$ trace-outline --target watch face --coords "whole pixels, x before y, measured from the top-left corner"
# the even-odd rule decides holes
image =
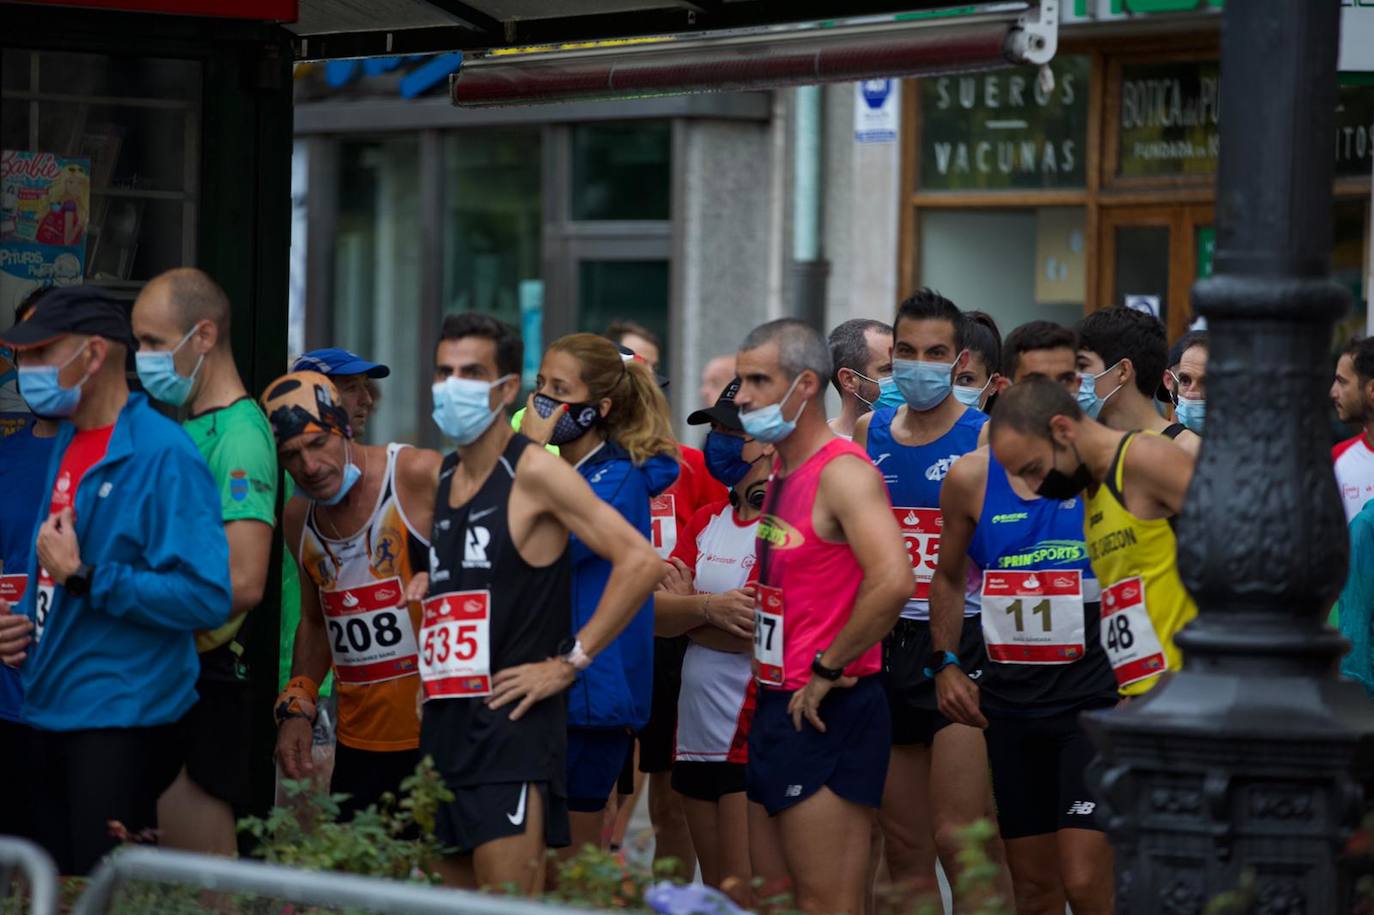
[[[555,655],[560,657],[568,655],[574,650],[576,643],[572,637],[566,637],[557,644]]]

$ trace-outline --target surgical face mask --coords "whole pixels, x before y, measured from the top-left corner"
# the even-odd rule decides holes
[[[899,407],[905,403],[903,396],[897,385],[896,378],[890,375],[881,379],[879,383],[879,396],[873,405],[876,410],[887,407]]]
[[[1082,374],[1077,399],[1080,408],[1092,419],[1097,419],[1105,403],[1121,389],[1121,384],[1104,398],[1097,395],[1096,390],[1096,380],[1111,372],[1121,364],[1118,362],[1097,375]]]
[[[477,440],[491,425],[501,411],[500,407],[493,409],[490,405],[490,395],[493,388],[515,376],[509,374],[491,383],[451,376],[432,385],[433,406],[432,417],[439,429],[459,446],[466,446]]]
[[[1037,490],[1037,494],[1041,497],[1058,501],[1065,501],[1079,496],[1093,481],[1092,474],[1080,457],[1076,469],[1070,474],[1066,474],[1054,467],[1049,470]],[[1060,450],[1056,445],[1056,453]],[[1077,458],[1076,447],[1074,453]]]
[[[346,462],[342,472],[342,482],[336,494],[326,499],[318,499],[319,504],[329,506],[338,505],[363,475],[361,469],[351,461],[351,452],[346,450]]]
[[[71,416],[77,410],[81,397],[81,386],[91,376],[89,371],[71,388],[62,387],[58,374],[87,348],[88,340],[61,366],[20,366],[17,371],[20,394],[35,415],[48,418],[63,418]]]
[[[1202,434],[1205,421],[1206,407],[1206,399],[1179,397],[1176,404],[1175,414],[1178,421],[1187,429],[1197,434]]]
[[[547,444],[559,446],[579,439],[598,423],[601,419],[599,411],[595,405],[587,403],[574,404],[560,401],[542,394],[535,393],[534,405],[537,412],[542,418],[547,418],[559,407],[565,405],[569,408],[559,417]]]
[[[879,387],[881,395],[881,389],[882,380],[870,378],[864,374],[851,369],[851,372],[858,378],[864,381]],[[873,408],[876,402],[865,399],[862,395],[855,391],[854,396],[867,407]]]
[[[748,474],[754,463],[743,460],[742,451],[747,440],[739,436],[726,434],[714,430],[708,433],[704,450],[705,462],[708,470],[715,479],[728,488],[732,488]]]
[[[800,373],[789,387],[781,400],[777,403],[757,408],[746,413],[742,412],[739,417],[747,435],[759,441],[770,444],[783,441],[795,431],[796,423],[806,406],[805,400],[790,420],[784,416],[783,409],[801,378]]]
[[[197,330],[194,326],[171,350],[156,352],[140,352],[136,354],[136,371],[141,382],[149,394],[156,399],[173,406],[183,406],[189,396],[200,367],[203,363],[204,353],[199,357],[190,375],[182,376],[176,372],[174,356]]]
[[[949,396],[952,390],[952,378],[956,361],[951,363],[929,362],[914,360],[893,360],[893,376],[905,402],[915,411],[924,412],[935,408]]]
[[[982,395],[991,384],[992,379],[990,377],[988,382],[981,388],[956,385],[952,388],[955,398],[966,407],[981,410]]]

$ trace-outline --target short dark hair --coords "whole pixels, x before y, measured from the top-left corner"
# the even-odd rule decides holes
[[[1351,340],[1343,350],[1342,355],[1347,355],[1351,357],[1354,370],[1362,386],[1374,379],[1374,336],[1367,336],[1362,338],[1358,337]]]
[[[1078,421],[1085,416],[1074,398],[1056,381],[1034,376],[1001,392],[991,414],[989,436],[1004,428],[1041,439],[1051,439],[1050,420],[1055,416],[1065,416]]]
[[[1004,374],[1014,381],[1022,354],[1033,351],[1061,349],[1077,350],[1078,338],[1073,329],[1047,320],[1035,320],[1021,325],[1011,331],[1003,343]]]
[[[960,348],[979,355],[982,359],[990,376],[1001,372],[1002,360],[1001,335],[995,320],[984,311],[974,311],[964,312],[962,323],[962,344]]]
[[[839,369],[846,368],[859,373],[867,363],[869,353],[867,339],[869,330],[891,335],[892,329],[889,325],[874,319],[857,318],[848,320],[835,327],[829,334],[828,341],[833,369],[830,379],[837,392],[843,394],[838,375]]]
[[[472,312],[446,315],[441,328],[440,341],[453,341],[468,337],[476,337],[491,340],[495,344],[497,369],[503,376],[511,374],[520,375],[523,365],[523,340],[512,326],[489,315]]]
[[[893,323],[894,336],[901,320],[945,320],[951,323],[954,330],[956,351],[962,351],[965,347],[965,327],[960,309],[951,301],[937,292],[923,286],[910,297],[899,304]]]
[[[1079,349],[1095,353],[1103,359],[1104,367],[1110,368],[1124,359],[1130,359],[1134,368],[1136,388],[1148,398],[1154,398],[1167,365],[1167,336],[1163,325],[1153,316],[1138,310],[1117,306],[1090,313],[1078,325]]]
[[[1171,368],[1179,364],[1184,353],[1189,349],[1195,346],[1201,346],[1209,349],[1209,344],[1207,332],[1202,330],[1188,331],[1177,340],[1169,350],[1166,368]]]
[[[18,324],[29,316],[41,300],[54,287],[48,286],[38,286],[28,292],[15,308],[14,315],[14,324]]]
[[[661,350],[662,346],[658,336],[641,324],[628,320],[618,319],[611,322],[603,336],[618,344],[623,344],[623,337],[630,335],[639,336]]]

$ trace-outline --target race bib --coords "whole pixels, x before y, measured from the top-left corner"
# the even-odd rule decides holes
[[[40,564],[35,601],[35,613],[33,639],[35,643],[41,640],[53,605],[56,582]]]
[[[424,601],[421,634],[420,670],[425,699],[479,697],[491,693],[490,658],[490,591],[447,592]]]
[[[6,601],[12,604],[18,603],[26,592],[27,578],[26,574],[12,574],[10,575],[0,575],[0,600]]]
[[[757,679],[762,684],[781,687],[784,682],[784,635],[783,594],[780,588],[758,584],[756,588],[756,601],[754,639],[754,652]]]
[[[992,661],[1013,664],[1061,665],[1076,662],[1085,655],[1085,622],[1082,574],[1080,570],[1042,571],[1032,572],[985,571],[983,576],[981,617],[988,658]]]
[[[1124,687],[1160,674],[1168,669],[1167,660],[1147,610],[1142,578],[1134,577],[1117,583],[1102,591],[1100,639],[1113,669],[1119,686]]]
[[[677,541],[677,519],[675,509],[675,495],[665,494],[652,499],[650,504],[651,516],[651,536],[652,544],[662,559],[668,559],[674,551]]]
[[[904,542],[913,572],[914,582],[913,599],[928,600],[931,581],[938,562],[942,518],[939,508],[921,508],[893,507],[893,512],[901,528]]]
[[[330,645],[336,676],[340,682],[355,685],[382,682],[415,674],[418,668],[417,646],[400,579],[393,577],[367,585],[320,592],[321,605],[330,637]]]

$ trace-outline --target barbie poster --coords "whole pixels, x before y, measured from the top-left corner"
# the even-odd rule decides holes
[[[36,286],[79,284],[84,274],[87,231],[90,211],[90,160],[81,158],[68,158],[42,152],[3,150],[0,154],[0,314],[12,314],[13,307]]]

